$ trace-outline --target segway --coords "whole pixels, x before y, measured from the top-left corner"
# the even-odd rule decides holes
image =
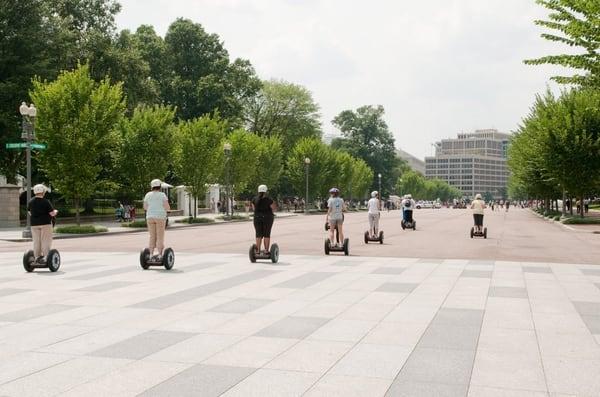
[[[487,239],[487,227],[485,227],[481,230],[479,230],[474,227],[472,227],[470,232],[470,236],[471,238],[478,237],[482,237],[485,239]]]
[[[383,231],[380,231],[378,235],[372,236],[369,231],[365,231],[364,236],[364,241],[366,245],[370,242],[378,242],[382,245],[384,240],[384,235]]]
[[[249,250],[249,258],[252,263],[256,263],[257,260],[271,260],[272,263],[277,263],[279,258],[279,248],[277,244],[272,244],[270,248],[270,252],[259,251],[257,254],[257,245],[253,243]]]
[[[330,255],[330,252],[343,252],[345,256],[349,256],[349,239],[345,238],[342,245],[339,244],[339,235],[337,225],[334,230],[334,234],[337,244],[334,245],[328,237],[325,239],[324,246],[324,250],[326,255]],[[325,225],[325,230],[327,231],[331,228],[327,222]]]
[[[410,220],[406,221],[403,218],[401,221],[401,226],[403,230],[408,229],[413,229],[413,231],[416,230],[416,221],[412,216],[412,214],[411,213]]]
[[[33,250],[30,250],[25,253],[23,257],[23,265],[24,269],[28,272],[32,272],[38,268],[48,268],[51,272],[55,272],[59,270],[61,263],[61,258],[59,252],[55,249],[51,249],[45,258],[41,257],[36,260]]]
[[[150,248],[145,248],[140,254],[140,264],[145,271],[151,267],[156,267],[161,266],[170,271],[173,267],[175,262],[175,255],[173,249],[169,247],[164,249],[162,256],[158,255],[151,256]]]

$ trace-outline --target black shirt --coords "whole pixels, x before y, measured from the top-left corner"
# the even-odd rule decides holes
[[[31,226],[37,226],[51,224],[52,220],[49,213],[54,210],[53,206],[48,200],[44,198],[34,197],[29,202],[27,208],[31,215]]]
[[[261,214],[265,215],[268,214],[272,214],[272,210],[271,205],[273,204],[273,200],[271,198],[264,196],[266,197],[259,198],[261,197],[255,197],[253,201],[254,209],[254,213],[257,214]]]

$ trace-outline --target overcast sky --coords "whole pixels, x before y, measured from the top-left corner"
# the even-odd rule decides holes
[[[541,30],[533,24],[533,20],[545,16],[547,12],[532,0],[433,0],[423,1],[385,0],[120,0],[123,7],[117,19],[119,28],[135,29],[141,24],[152,24],[161,36],[178,16],[200,22],[207,31],[220,36],[231,56],[249,59],[262,79],[283,79],[306,86],[320,105],[324,133],[336,132],[330,122],[340,111],[368,104],[382,104],[386,110],[386,120],[396,139],[397,146],[421,158],[432,153],[431,143],[442,138],[455,136],[458,132],[484,128],[496,128],[506,132],[513,131],[527,112],[536,94],[545,90],[552,75],[559,71],[552,67],[525,66],[521,60],[564,50],[556,44],[546,42],[539,37]]]

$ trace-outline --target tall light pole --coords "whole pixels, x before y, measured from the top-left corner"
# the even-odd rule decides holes
[[[381,189],[381,182],[382,174],[380,173],[378,174],[379,190],[380,198],[382,198],[383,197]]]
[[[27,205],[31,199],[31,145],[35,138],[35,119],[37,115],[37,110],[33,104],[29,106],[23,101],[19,108],[19,111],[22,117],[22,131],[21,138],[25,140],[27,144],[26,149],[27,174],[26,183],[26,189]],[[27,238],[31,238],[31,220],[29,211],[26,211],[27,221],[25,230],[22,233],[22,237]]]
[[[310,162],[311,162],[310,158],[306,157],[304,160],[305,166],[306,182],[305,203],[304,210],[305,214],[308,214],[309,193],[309,170]]]
[[[231,159],[231,155],[232,145],[227,141],[223,146],[224,153],[226,158],[226,194],[227,198],[226,211],[227,216],[232,216],[233,212],[231,196],[231,164],[230,166]],[[231,214],[229,213],[231,209]]]

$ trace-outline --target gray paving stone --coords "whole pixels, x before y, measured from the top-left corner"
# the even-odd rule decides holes
[[[4,278],[0,278],[0,283],[10,282],[13,281],[18,280],[17,278],[3,277]]]
[[[465,385],[469,384],[475,356],[475,351],[448,349],[434,349],[417,347],[413,352],[395,380],[399,382],[414,382],[437,383]]]
[[[253,311],[270,303],[274,302],[273,300],[259,299],[240,298],[215,307],[208,311],[214,312],[231,313],[247,313]]]
[[[432,321],[431,326],[445,326],[443,325],[461,326],[480,327],[483,321],[484,311],[475,309],[441,308]]]
[[[600,276],[600,269],[580,269],[581,271],[584,275],[593,276]]]
[[[522,266],[522,271],[525,273],[534,273],[551,274],[552,270],[548,267],[528,266]]]
[[[461,272],[461,277],[478,278],[491,278],[494,271],[490,270],[463,270],[462,274]]]
[[[470,260],[468,261],[468,265],[487,266],[495,266],[495,261],[491,260],[480,260],[476,259],[474,260]]]
[[[339,260],[341,261],[337,261],[331,264],[333,266],[356,266],[360,264],[362,262],[358,262],[343,260]]]
[[[88,355],[95,356],[138,360],[171,346],[196,335],[192,333],[152,330],[92,352]]]
[[[491,286],[488,293],[488,297],[498,297],[513,298],[517,298],[528,299],[528,294],[526,288],[518,287]]]
[[[591,302],[577,301],[573,301],[573,304],[578,313],[581,315],[600,316],[600,302]]]
[[[426,258],[421,258],[417,260],[417,263],[438,264],[442,264],[444,261],[444,259]]]
[[[134,271],[138,271],[138,269],[133,266],[129,265],[125,265],[122,267],[111,269],[90,273],[83,274],[76,276],[65,278],[68,280],[90,280],[98,278],[106,277],[114,275],[126,273]]]
[[[407,268],[399,267],[381,267],[376,269],[371,273],[374,274],[386,274],[395,275],[403,273],[406,269]]]
[[[2,288],[4,289],[0,289],[0,297],[7,296],[20,293],[31,291],[31,290],[26,289],[12,288]]]
[[[427,348],[444,349],[476,350],[480,331],[480,327],[468,327],[444,325],[434,325],[428,327],[418,344],[419,347]]]
[[[130,306],[131,307],[144,308],[163,309],[201,297],[205,296],[252,281],[267,277],[278,272],[271,270],[256,270],[231,277],[221,280],[165,295],[138,303]]]
[[[17,322],[25,321],[48,315],[71,309],[77,308],[78,306],[67,305],[57,304],[50,304],[48,305],[43,305],[11,312],[0,314],[0,321]]]
[[[314,332],[330,320],[326,318],[304,317],[289,316],[261,330],[255,334],[255,336],[296,339],[303,339]]]
[[[467,393],[468,385],[455,385],[435,383],[414,382],[408,381],[394,381],[388,390],[385,396],[388,397],[417,397],[424,396],[447,397],[466,397]]]
[[[378,292],[386,292],[405,293],[409,293],[413,291],[419,284],[413,283],[403,283],[389,282],[383,284],[375,290]]]
[[[309,287],[330,277],[338,273],[328,272],[312,272],[299,276],[273,286],[279,288],[286,288],[303,289]]]
[[[584,322],[589,330],[592,334],[599,334],[600,336],[600,315],[596,316],[586,315],[582,315],[581,317]]]
[[[74,291],[93,292],[103,292],[115,289],[121,288],[135,284],[137,284],[133,282],[118,281],[108,282],[95,285],[77,289]]]
[[[200,364],[189,368],[140,394],[138,397],[216,397],[222,394],[257,370],[254,368],[249,368],[222,366],[213,366]]]

